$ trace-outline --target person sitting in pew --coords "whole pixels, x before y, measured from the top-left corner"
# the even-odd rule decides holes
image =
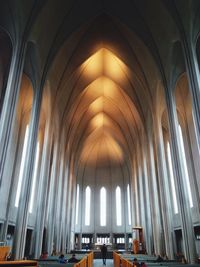
[[[146,262],[141,262],[141,267],[146,267],[148,266],[144,263]]]
[[[66,263],[67,261],[64,256],[64,254],[61,254],[58,259],[59,263]]]
[[[140,267],[140,265],[138,261],[137,262],[137,258],[134,258],[133,263],[133,267]]]
[[[80,261],[77,259],[75,254],[73,254],[71,258],[69,258],[67,262],[70,263],[76,263]]]
[[[163,259],[159,254],[157,258],[155,261],[158,262],[162,262],[163,260]]]
[[[44,251],[44,253],[43,251],[40,257],[40,259],[45,260],[48,258],[48,252]]]

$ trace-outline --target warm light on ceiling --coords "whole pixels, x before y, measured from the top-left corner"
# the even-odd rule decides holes
[[[85,61],[82,66],[84,69],[85,75],[90,76],[92,77],[96,75],[97,76],[104,75],[113,78],[122,79],[124,76],[124,72],[126,69],[126,67],[124,63],[110,51],[106,48],[102,48],[97,52]]]
[[[87,132],[86,138],[83,142],[83,145],[81,153],[81,160],[86,163],[93,163],[98,162],[98,164],[106,164],[109,162],[113,162],[118,163],[123,161],[124,159],[123,151],[119,144],[125,144],[123,135],[120,128],[117,123],[118,118],[116,117],[119,112],[116,113],[118,105],[124,106],[124,111],[127,107],[123,97],[123,89],[119,86],[125,78],[126,67],[124,63],[110,51],[108,49],[102,48],[82,64],[83,73],[84,77],[89,78],[90,83],[84,90],[80,98],[82,98],[82,106],[86,103],[88,103],[88,111],[90,115],[86,130]]]
[[[102,97],[102,96],[111,98],[115,99],[118,93],[118,95],[120,94],[120,90],[121,88],[114,82],[105,76],[100,76],[100,77],[91,83],[86,89],[86,97],[91,98],[97,97],[95,98]]]
[[[84,162],[92,163],[98,162],[98,165],[105,164],[109,162],[110,161],[117,163],[119,163],[123,161],[123,153],[121,148],[114,138],[109,134],[104,132],[101,133],[103,134],[99,134],[97,138],[92,140],[88,139],[86,142],[81,154],[81,160]]]
[[[104,115],[101,111],[101,113],[97,114],[91,121],[92,126],[96,128],[98,127],[102,127],[104,123]]]
[[[97,114],[91,121],[91,123],[90,121],[92,127],[97,128],[105,126],[111,126],[111,123],[107,117],[103,112],[101,112]]]
[[[104,105],[104,97],[102,96],[100,97],[99,97],[94,101],[93,102],[90,106],[90,108],[89,108],[92,113],[95,114],[93,113],[98,113],[102,111],[103,111]]]

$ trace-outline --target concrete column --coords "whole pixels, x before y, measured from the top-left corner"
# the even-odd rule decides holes
[[[38,200],[36,220],[35,229],[35,252],[34,257],[37,258],[41,255],[42,249],[43,234],[45,222],[45,220],[47,213],[47,200],[48,190],[49,186],[48,185],[50,181],[49,177],[50,173],[51,151],[52,143],[52,138],[50,130],[50,123],[47,123],[46,126],[45,133],[43,150],[42,157],[41,168],[40,177],[40,181],[38,189]]]
[[[81,251],[82,247],[82,233],[80,233],[79,236],[79,248]],[[95,239],[96,241],[96,233],[95,235]],[[95,242],[95,243],[96,243],[97,242]]]
[[[130,188],[131,207],[131,213],[132,217],[131,218],[132,226],[133,226],[137,225],[136,220],[137,222],[137,215],[136,194],[135,182],[136,176],[136,162],[135,164],[136,159],[134,157],[133,161],[132,172],[132,176]]]
[[[147,146],[148,150],[148,172],[149,176],[148,183],[149,192],[151,201],[150,200],[151,213],[153,236],[154,249],[154,253],[157,255],[161,254],[161,234],[163,230],[162,230],[161,209],[159,199],[158,186],[155,167],[155,162],[156,160],[154,156],[153,138],[149,135],[148,136]]]
[[[142,204],[140,188],[141,188],[141,181],[140,176],[141,178],[141,172],[140,167],[141,169],[140,162],[140,150],[138,148],[139,145],[137,145],[136,154],[136,178],[135,189],[137,192],[136,196],[137,206],[137,220],[136,222],[137,226],[138,226],[142,225],[143,219],[142,221],[143,217],[141,212],[142,210]]]
[[[68,167],[67,163],[65,168],[66,168],[64,176],[64,180],[63,193],[63,198],[62,215],[62,227],[63,231],[62,242],[62,248],[66,253],[67,241],[67,209],[68,201],[67,203],[68,187],[68,177],[69,169],[68,171]],[[65,162],[67,162],[67,160],[65,157]]]
[[[147,148],[146,138],[144,138],[142,149],[142,153],[143,163],[142,161],[143,167],[143,183],[144,199],[145,213],[146,231],[146,239],[145,241],[146,245],[145,247],[148,254],[151,254],[152,250],[152,225],[151,223],[152,221],[150,207],[151,207],[150,202],[151,202],[150,197],[148,182],[149,178],[147,172],[147,160],[146,156],[147,154],[146,148]]]
[[[189,263],[194,263],[197,256],[196,252],[194,232],[191,214],[191,210],[189,206],[188,194],[186,186],[184,170],[183,165],[183,156],[181,150],[180,140],[178,128],[178,122],[176,110],[176,106],[170,90],[166,90],[166,100],[168,111],[169,121],[171,140],[171,145],[172,143],[171,149],[172,153],[173,163],[175,174],[176,179],[175,180],[176,191],[178,192],[177,196],[179,201],[178,201],[181,220],[183,237],[184,249],[185,256]]]
[[[0,123],[0,144],[1,142],[0,151],[0,187],[3,177],[4,169],[6,157],[7,154],[9,141],[12,133],[13,121],[14,123],[16,107],[18,99],[19,91],[20,91],[21,79],[23,70],[25,55],[26,50],[24,46],[19,43],[14,47],[13,52],[7,84],[4,100],[1,114]]]
[[[189,86],[191,92],[193,105],[193,112],[197,133],[197,137],[199,145],[200,147],[200,74],[199,70],[200,66],[198,66],[197,58],[196,53],[196,48],[189,40],[187,43],[187,40],[183,40],[183,49],[186,67],[188,76]]]
[[[173,259],[174,255],[173,245],[172,232],[173,230],[172,225],[171,214],[172,210],[171,206],[171,202],[169,199],[169,180],[166,163],[165,152],[161,122],[160,118],[157,118],[155,124],[155,135],[156,141],[157,159],[158,165],[157,163],[158,171],[158,179],[161,203],[162,219],[164,234],[164,238],[163,243],[164,241],[164,247],[162,248],[162,252],[167,254],[166,255],[171,259]]]
[[[144,235],[146,238],[146,230],[147,228],[145,216],[145,208],[144,189],[143,172],[143,163],[142,152],[140,148],[139,150],[140,145],[138,144],[137,154],[138,156],[138,183],[139,191],[138,189],[139,195],[139,200],[140,206],[139,210],[140,216],[140,222],[139,226],[143,227]]]
[[[74,191],[74,184],[72,171],[73,169],[73,164],[70,164],[71,168],[70,167],[69,180],[68,199],[68,218],[67,223],[68,231],[68,236],[67,241],[68,239],[68,244],[67,246],[69,250],[73,249],[71,247],[72,235],[73,235],[72,231],[73,215],[72,206],[73,208]]]
[[[113,233],[110,233],[110,242],[112,245],[112,249],[113,247]],[[95,242],[96,244],[96,241]]]
[[[135,169],[134,180],[134,196],[135,212],[135,217],[134,219],[135,225],[132,226],[135,226],[140,225],[140,216],[139,212],[140,208],[139,198],[138,181],[139,177],[138,179],[138,173],[137,156],[137,149],[135,154],[136,154],[134,162]]]
[[[125,250],[127,251],[129,246],[128,241],[128,233],[124,233],[125,241]]]
[[[61,156],[60,159],[60,164],[59,168],[60,168],[59,172],[58,187],[58,192],[56,214],[56,220],[55,224],[56,234],[56,244],[55,244],[57,253],[58,252],[61,252],[61,244],[62,226],[62,217],[63,209],[64,187],[64,178],[65,180],[64,173],[64,164],[63,159],[64,161],[64,156]]]
[[[11,180],[9,186],[8,200],[5,209],[6,210],[5,219],[3,223],[1,233],[0,240],[5,242],[7,237],[7,231],[9,222],[10,212],[12,212],[13,205],[12,198],[16,193],[16,188],[15,179],[19,176],[14,173],[11,177]],[[19,133],[19,143],[24,143],[24,138],[26,130],[26,120],[25,120],[21,122],[21,126],[20,127],[21,129]],[[18,156],[21,160],[21,157],[23,148],[23,144],[22,144],[21,149],[21,154],[19,153],[18,152]],[[8,168],[8,167],[10,168],[10,163],[7,159],[7,165],[9,164],[9,166],[7,166],[6,165],[4,170],[6,171]],[[14,136],[11,136],[12,139],[14,139]],[[8,148],[10,151],[10,144]],[[13,151],[17,152],[17,149]],[[19,145],[18,149],[18,151],[20,147]],[[19,171],[16,173],[19,174]],[[14,140],[10,141],[13,142],[13,141]],[[10,156],[8,155],[7,155],[8,157]]]
[[[57,205],[56,201],[57,197],[57,189],[58,183],[57,178],[58,180],[57,173],[58,153],[58,145],[54,143],[54,147],[53,156],[54,154],[53,161],[51,170],[50,187],[48,203],[48,207],[47,224],[47,251],[50,255],[55,248],[53,242],[54,244],[54,237],[55,213]]]
[[[13,246],[13,252],[15,259],[19,259],[23,258],[24,254],[27,226],[29,210],[29,202],[31,193],[32,181],[33,170],[35,159],[36,146],[37,142],[38,128],[40,111],[41,103],[41,96],[42,90],[37,90],[35,94],[32,111],[31,120],[29,131],[28,143],[26,159],[24,169],[23,179],[23,183],[20,198],[18,210],[16,222],[15,232]]]
[[[200,214],[200,191],[199,182],[200,182],[198,178],[199,174],[199,168],[198,168],[196,173],[195,167],[196,163],[195,161],[197,161],[197,165],[199,162],[199,152],[196,156],[195,153],[195,149],[196,151],[198,145],[195,138],[191,140],[191,134],[195,135],[194,132],[194,126],[192,122],[190,120],[190,125],[188,125],[188,119],[183,126],[181,125],[183,137],[184,146],[186,159],[187,165],[188,173],[190,180],[190,184],[192,193],[192,197],[194,205],[194,207],[197,207],[199,213],[198,217]]]

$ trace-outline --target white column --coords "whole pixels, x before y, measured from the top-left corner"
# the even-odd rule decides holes
[[[132,204],[131,207],[131,212],[132,218],[131,216],[132,226],[136,226],[137,224],[137,207],[136,202],[137,204],[136,195],[136,190],[135,186],[136,180],[135,182],[136,178],[136,164],[135,162],[136,160],[134,156],[132,170],[132,175],[130,191],[131,203]]]
[[[161,209],[159,199],[158,186],[155,167],[155,162],[156,160],[154,156],[153,139],[153,138],[149,133],[148,138],[147,146],[148,148],[148,172],[149,176],[148,183],[150,197],[151,201],[150,200],[151,213],[153,232],[154,251],[156,255],[160,255],[162,251],[161,250],[162,223],[161,218]]]
[[[57,196],[58,179],[57,174],[58,154],[58,144],[54,142],[53,160],[50,177],[50,188],[48,201],[48,205],[47,224],[47,251],[49,255],[50,255],[55,247],[53,247],[54,237],[54,229],[55,219],[55,215],[57,204],[56,202]]]
[[[4,168],[7,153],[9,140],[12,133],[13,123],[15,118],[15,114],[18,97],[20,89],[21,81],[22,74],[23,70],[25,55],[25,46],[24,46],[19,43],[14,47],[13,52],[7,84],[1,115],[0,122],[0,144],[1,142],[0,151],[0,185],[1,187],[1,182],[3,178]]]
[[[150,194],[149,190],[149,186],[148,182],[149,180],[149,176],[147,173],[147,159],[146,154],[147,156],[147,149],[146,149],[148,146],[146,140],[146,138],[142,138],[144,139],[142,147],[143,169],[143,181],[144,199],[145,212],[146,230],[146,241],[145,239],[147,253],[150,254],[151,254],[152,250],[152,222],[151,209],[150,211],[151,205]]]
[[[188,76],[189,86],[191,92],[193,105],[193,111],[195,123],[197,131],[197,135],[199,146],[200,144],[200,74],[199,70],[200,66],[198,66],[196,51],[196,47],[192,44],[192,41],[183,40],[183,49],[186,67]]]
[[[67,204],[68,202],[67,209],[67,218],[66,222],[67,226],[67,249],[69,253],[70,250],[70,245],[71,229],[71,216],[72,212],[71,208],[72,200],[72,194],[73,184],[72,179],[73,181],[72,172],[72,168],[73,170],[72,165],[74,164],[69,164],[70,168],[69,166],[69,175],[68,177],[69,181],[68,189]]]
[[[25,244],[26,238],[27,224],[28,220],[30,196],[31,195],[32,179],[33,169],[34,165],[35,153],[37,141],[38,129],[40,111],[41,101],[41,96],[42,90],[37,90],[35,94],[32,111],[28,142],[26,159],[24,167],[23,182],[20,198],[18,210],[17,215],[15,231],[13,246],[13,252],[15,259],[22,259],[24,255]]]
[[[57,207],[56,212],[56,223],[55,227],[56,231],[56,250],[57,252],[61,252],[61,244],[62,226],[62,217],[63,211],[64,189],[65,180],[64,173],[64,158],[63,153],[60,159],[60,164],[59,168],[60,168],[59,172],[58,189]],[[65,251],[62,251],[62,253],[65,253]],[[63,147],[65,147],[64,144]]]
[[[172,231],[173,231],[172,226],[171,214],[172,210],[171,205],[171,201],[168,200],[169,194],[169,179],[166,165],[165,150],[164,146],[162,128],[161,123],[161,119],[157,117],[155,128],[156,147],[157,157],[158,177],[160,196],[161,203],[162,219],[162,223],[164,236],[164,240],[165,250],[167,251],[164,251],[169,258],[173,260],[174,254],[173,246]]]
[[[35,250],[34,254],[35,258],[39,258],[41,254],[42,250],[43,232],[44,230],[45,220],[47,213],[47,206],[48,186],[49,182],[50,178],[49,179],[50,173],[51,152],[52,146],[52,132],[50,131],[51,127],[51,124],[47,122],[46,124],[44,140],[43,152],[42,157],[41,168],[40,177],[40,181],[38,189],[39,190],[38,195],[38,200],[36,220],[35,229],[35,240],[36,238],[35,245]]]
[[[191,210],[189,204],[188,196],[185,179],[185,175],[183,165],[183,156],[181,151],[181,147],[179,134],[178,127],[178,122],[176,110],[176,106],[170,90],[166,90],[166,100],[168,111],[170,131],[172,148],[172,155],[175,174],[176,179],[175,180],[176,191],[178,192],[177,196],[179,201],[178,201],[181,220],[184,247],[184,251],[186,259],[191,263],[195,262],[196,256],[197,256],[196,252],[194,232],[191,214]]]
[[[62,250],[66,252],[67,240],[67,207],[68,203],[67,199],[68,193],[68,185],[69,181],[68,178],[69,170],[68,165],[68,161],[65,157],[65,162],[67,162],[65,169],[64,178],[63,195],[62,212]]]

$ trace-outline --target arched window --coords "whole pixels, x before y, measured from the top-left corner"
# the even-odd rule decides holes
[[[85,225],[88,226],[90,225],[90,214],[91,198],[91,190],[89,186],[87,186],[85,192]]]
[[[20,168],[18,184],[17,189],[15,201],[15,207],[18,207],[19,203],[20,195],[21,194],[22,182],[24,170],[25,160],[27,149],[28,141],[29,129],[29,125],[27,125],[25,135],[23,148],[21,161]]]
[[[119,186],[117,186],[116,191],[116,214],[117,226],[121,226],[122,224],[121,208],[121,190]]]
[[[30,204],[29,208],[29,212],[32,213],[33,209],[34,198],[35,194],[36,181],[38,168],[39,156],[39,142],[37,143],[36,154],[34,166],[33,179],[31,193]]]
[[[78,219],[79,205],[79,184],[77,184],[76,199],[76,217],[75,222],[76,220],[76,226],[78,223]]]
[[[128,210],[128,224],[131,225],[131,212],[130,197],[130,188],[128,183],[127,188],[127,196]]]
[[[172,163],[171,154],[170,145],[168,141],[167,143],[167,156],[169,169],[170,179],[171,187],[172,191],[173,205],[174,209],[174,213],[177,214],[178,212],[178,207],[176,193],[175,189],[175,185],[173,171]]]
[[[103,186],[100,191],[100,225],[102,226],[106,226],[106,190]]]
[[[183,157],[183,163],[185,174],[186,182],[186,186],[188,190],[188,194],[190,207],[193,207],[193,203],[191,189],[190,185],[188,172],[186,160],[184,145],[182,131],[180,124],[179,127],[179,133],[180,137],[181,149]]]

